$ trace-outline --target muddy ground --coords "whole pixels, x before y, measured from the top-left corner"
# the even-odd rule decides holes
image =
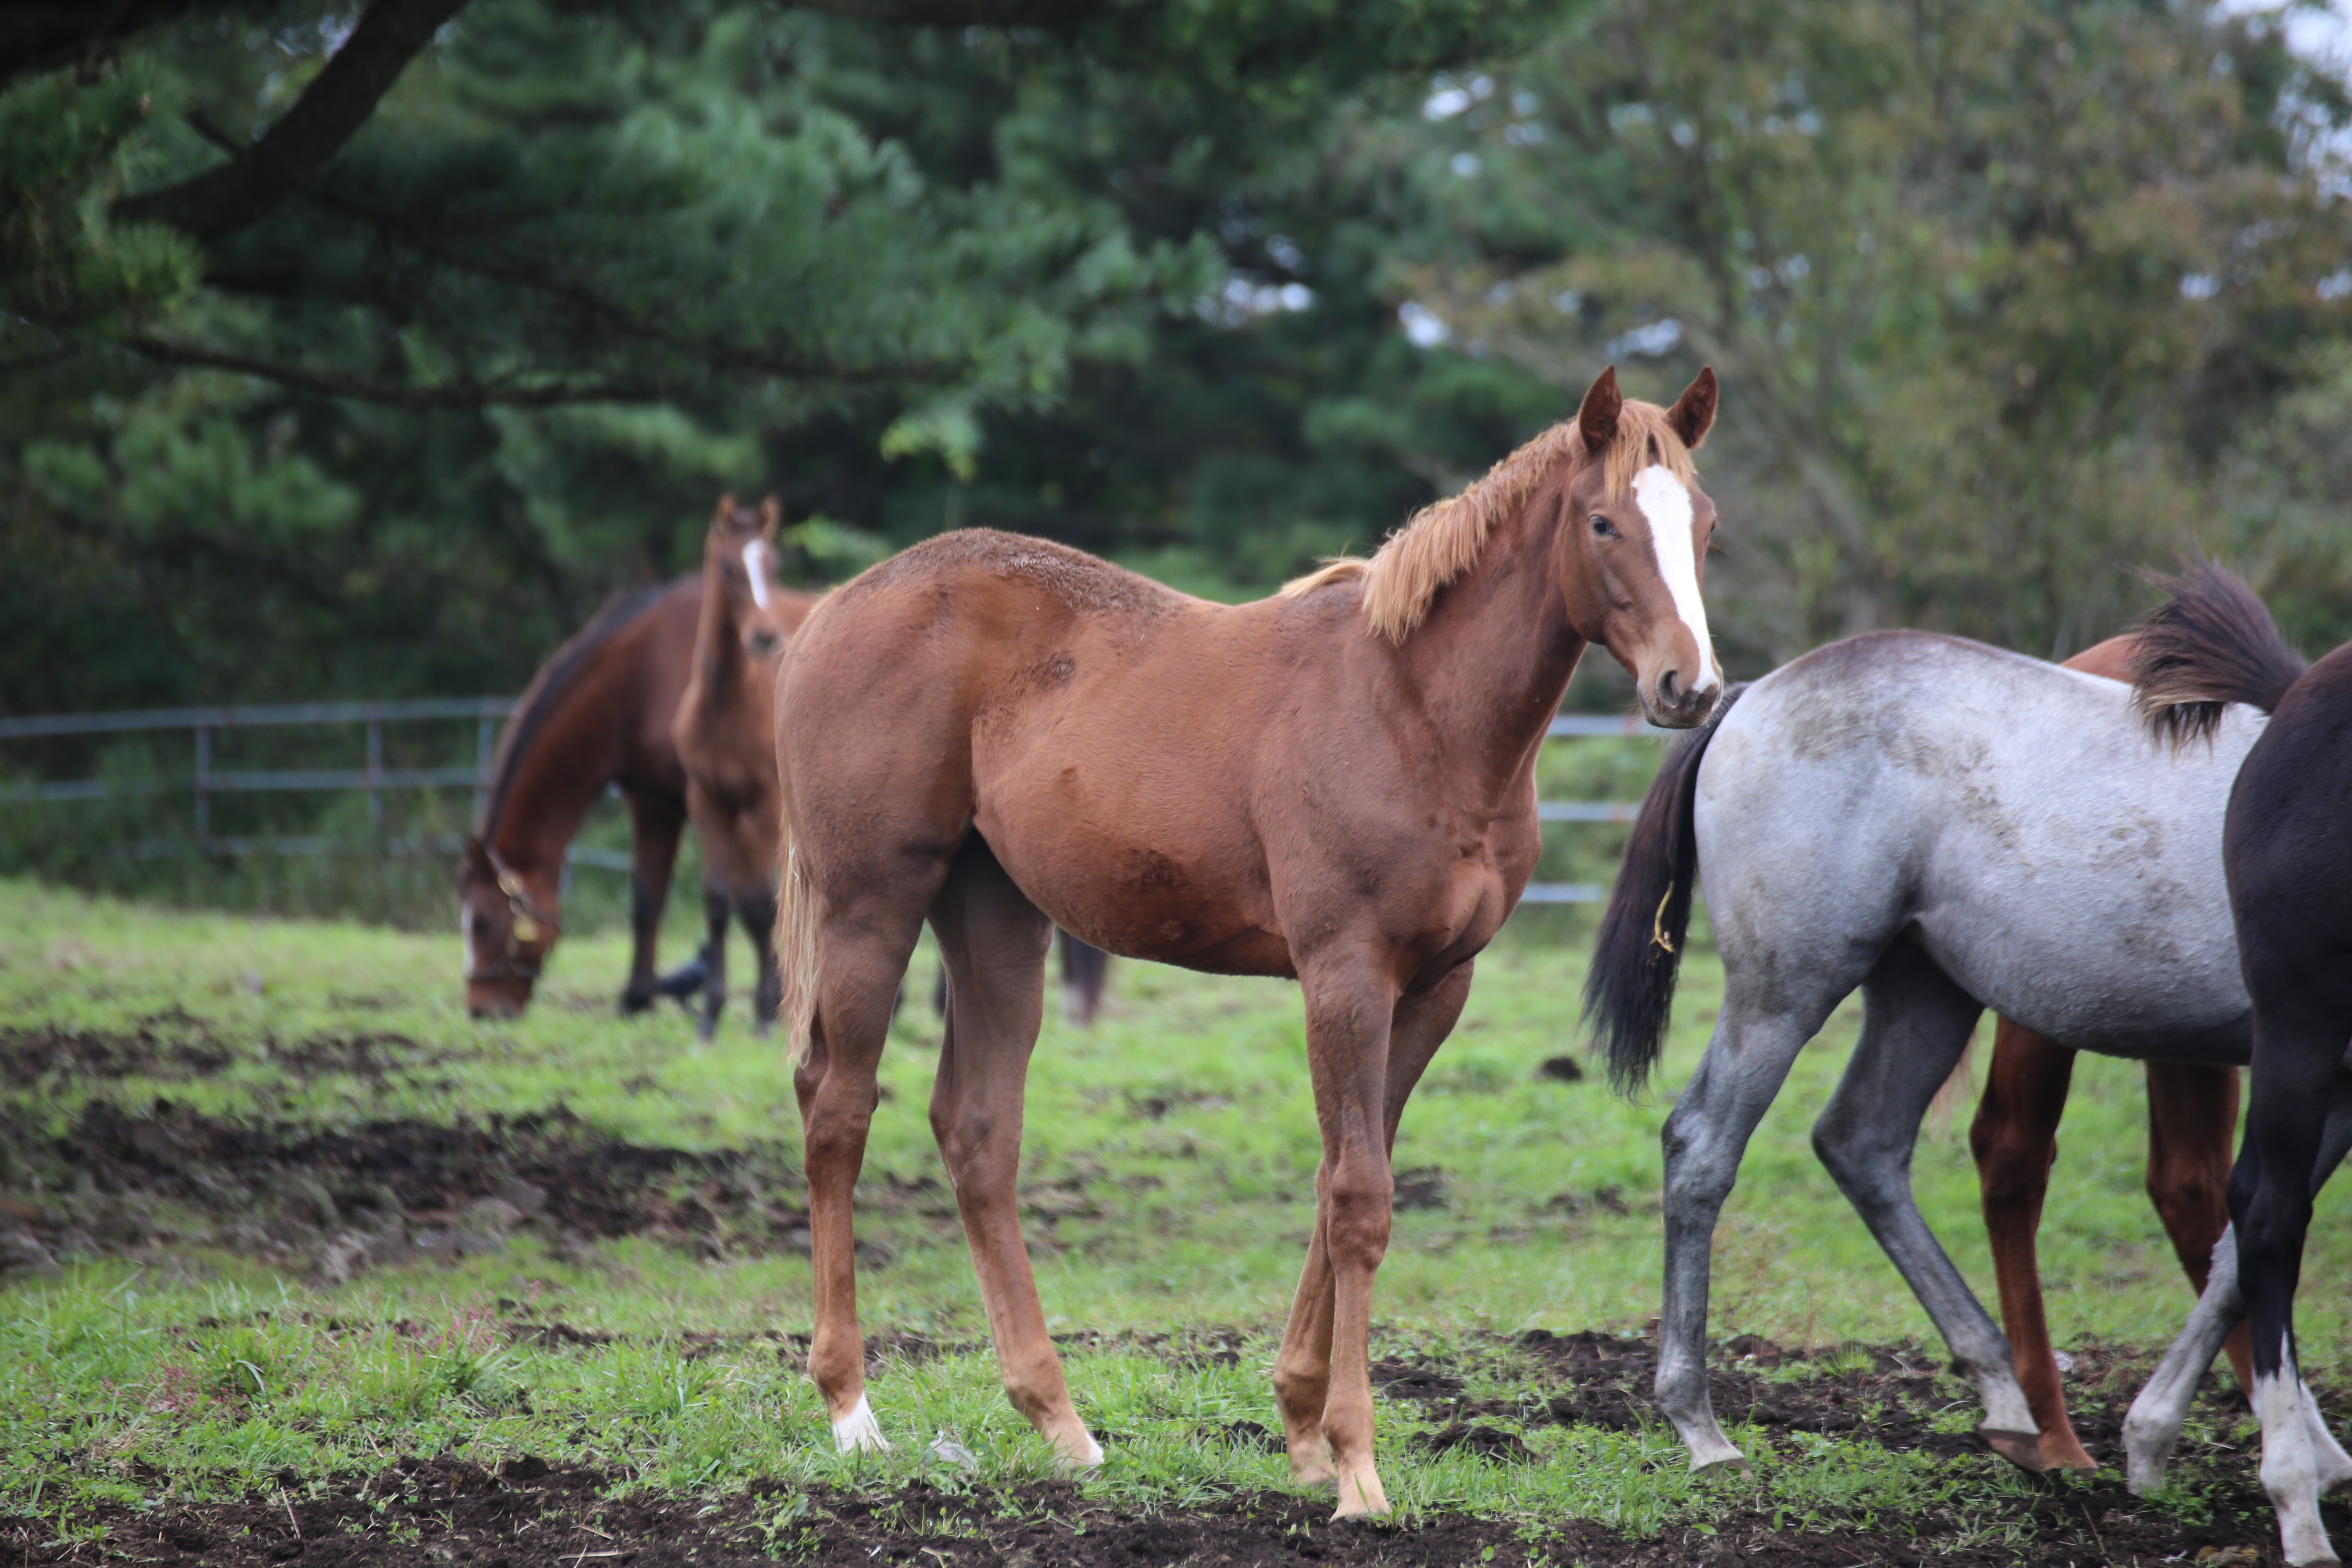
[[[2214,1568],[2277,1561],[2267,1516],[2200,1528],[2140,1511],[2119,1485],[2052,1491],[2022,1521],[2034,1538],[2019,1547],[1958,1547],[1893,1531],[1776,1530],[1769,1514],[1733,1514],[1708,1534],[1677,1529],[1653,1542],[1626,1542],[1602,1526],[1570,1521],[1543,1532],[1457,1515],[1425,1518],[1406,1525],[1331,1523],[1327,1501],[1270,1492],[1147,1515],[1087,1501],[1066,1481],[1003,1489],[921,1484],[883,1498],[763,1487],[715,1498],[603,1498],[606,1477],[524,1458],[491,1472],[460,1459],[407,1460],[311,1500],[283,1494],[218,1506],[111,1510],[106,1555],[116,1560],[232,1568],[280,1563],[553,1568],[610,1563],[624,1568],[800,1563],[839,1568],[1139,1568],[1149,1565],[1418,1565],[1558,1563],[1772,1568],[1934,1563],[1961,1568],[2032,1564],[2192,1563]],[[27,1563],[99,1560],[97,1549],[54,1541],[37,1521],[0,1519],[0,1552]]]
[[[1929,1519],[1898,1531],[1791,1532],[1767,1513],[1731,1513],[1703,1532],[1628,1542],[1600,1525],[1564,1521],[1549,1532],[1453,1515],[1402,1526],[1330,1524],[1328,1502],[1278,1492],[1235,1496],[1143,1517],[1085,1500],[1066,1482],[997,1490],[947,1475],[939,1485],[877,1496],[766,1489],[707,1497],[605,1499],[612,1477],[521,1458],[491,1473],[459,1458],[409,1458],[307,1499],[289,1474],[285,1491],[234,1503],[100,1510],[108,1541],[65,1543],[39,1521],[0,1517],[0,1562],[134,1561],[155,1563],[467,1564],[478,1568],[795,1562],[937,1568],[1142,1568],[1146,1564],[1734,1564],[2186,1563],[2211,1568],[2277,1561],[2275,1532],[2249,1461],[2205,1527],[2145,1510],[2110,1477],[2089,1489],[2051,1482],[2014,1544],[1960,1544]],[[217,1121],[162,1100],[136,1114],[92,1100],[63,1136],[37,1135],[18,1111],[0,1108],[0,1144],[14,1152],[0,1201],[0,1277],[54,1273],[59,1257],[107,1254],[167,1261],[207,1247],[249,1252],[322,1280],[506,1247],[531,1234],[560,1248],[621,1236],[652,1236],[693,1258],[806,1247],[799,1177],[782,1149],[702,1152],[643,1147],[611,1139],[564,1112],[447,1125],[390,1120],[343,1131]],[[1793,1458],[1812,1434],[1950,1458],[1980,1451],[1974,1436],[1937,1432],[1936,1360],[1917,1345],[1796,1352],[1746,1335],[1718,1347],[1713,1394],[1723,1419],[1759,1425],[1764,1444]],[[1381,1360],[1374,1376],[1388,1397],[1419,1404],[1434,1429],[1415,1441],[1511,1466],[1532,1458],[1523,1434],[1549,1426],[1632,1430],[1658,1424],[1648,1394],[1655,1347],[1643,1338],[1535,1332],[1474,1351],[1538,1369],[1528,1394],[1511,1404],[1470,1397],[1456,1366],[1408,1358]],[[164,1018],[151,1031],[114,1037],[0,1031],[0,1079],[21,1094],[56,1078],[196,1077],[228,1059]],[[2095,1347],[2079,1353],[2071,1395],[2080,1433],[2101,1462],[2120,1465],[2119,1422],[2148,1358]],[[288,1070],[373,1074],[418,1064],[417,1047],[398,1037],[354,1037],[272,1048]],[[1208,1331],[1177,1339],[1069,1339],[1228,1363],[1246,1352],[1239,1335]],[[508,1336],[561,1351],[609,1338],[500,1302]],[[875,1368],[952,1349],[903,1333],[870,1343]],[[928,1213],[947,1202],[934,1183],[916,1182],[877,1194],[880,1202]],[[1277,1434],[1238,1421],[1224,1440],[1273,1450]],[[2326,1505],[2335,1538],[2352,1541],[2352,1508]],[[2201,1398],[2226,1421],[2237,1395],[2210,1389]],[[2341,1391],[2322,1394],[2339,1426],[2350,1414]],[[1810,1359],[1811,1376],[1783,1382],[1773,1371]]]

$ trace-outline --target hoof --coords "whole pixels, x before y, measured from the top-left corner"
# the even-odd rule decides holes
[[[2077,1442],[2060,1449],[2053,1449],[2045,1445],[2040,1452],[2042,1471],[2065,1471],[2086,1473],[2097,1470],[2098,1465]]]
[[[1691,1473],[1696,1478],[1706,1480],[1713,1480],[1749,1477],[1752,1473],[1751,1466],[1744,1457],[1735,1456],[1694,1467]]]
[[[1302,1488],[1321,1489],[1331,1488],[1336,1483],[1337,1472],[1332,1463],[1327,1458],[1302,1463],[1295,1460],[1292,1467],[1292,1479],[1294,1484]]]
[[[1992,1451],[2029,1473],[2040,1473],[2044,1469],[2039,1433],[1979,1426],[1979,1435]]]

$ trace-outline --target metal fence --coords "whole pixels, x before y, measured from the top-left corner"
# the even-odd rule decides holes
[[[0,719],[0,742],[187,731],[193,739],[193,773],[189,781],[81,779],[0,784],[0,805],[106,799],[120,793],[158,794],[185,788],[193,795],[194,839],[149,840],[131,847],[140,858],[187,855],[318,855],[374,851],[396,855],[455,853],[461,846],[454,839],[412,836],[361,843],[314,837],[221,837],[211,832],[212,803],[220,795],[257,792],[366,792],[371,823],[382,829],[385,793],[397,790],[470,789],[475,795],[477,818],[488,786],[498,723],[512,710],[513,699],[485,697],[157,710]],[[241,728],[362,725],[364,760],[360,767],[260,770],[215,769],[215,737]],[[475,721],[475,758],[469,766],[394,768],[384,766],[384,726],[394,722]],[[1638,719],[1559,715],[1549,726],[1547,740],[1666,735]],[[1637,803],[1545,799],[1537,805],[1540,822],[1622,823],[1633,820]],[[1538,882],[1528,886],[1523,903],[1599,902],[1607,889],[1597,884]],[[578,847],[569,856],[572,864],[626,872],[631,861],[617,852]]]

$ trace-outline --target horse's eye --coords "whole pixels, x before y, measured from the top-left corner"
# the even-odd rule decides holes
[[[1591,520],[1591,529],[1595,537],[1608,539],[1618,537],[1618,531],[1614,525],[1604,517],[1595,515]]]
[[[491,931],[491,922],[486,915],[477,913],[472,917],[471,927],[473,933],[478,936],[488,936]]]

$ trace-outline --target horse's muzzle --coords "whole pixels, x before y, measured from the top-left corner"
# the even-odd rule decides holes
[[[1641,689],[1642,705],[1649,723],[1662,728],[1686,729],[1697,727],[1712,714],[1725,689],[1721,679],[1711,679],[1704,689],[1695,690],[1682,684],[1679,671],[1671,669],[1662,673],[1654,682],[1645,683]]]

